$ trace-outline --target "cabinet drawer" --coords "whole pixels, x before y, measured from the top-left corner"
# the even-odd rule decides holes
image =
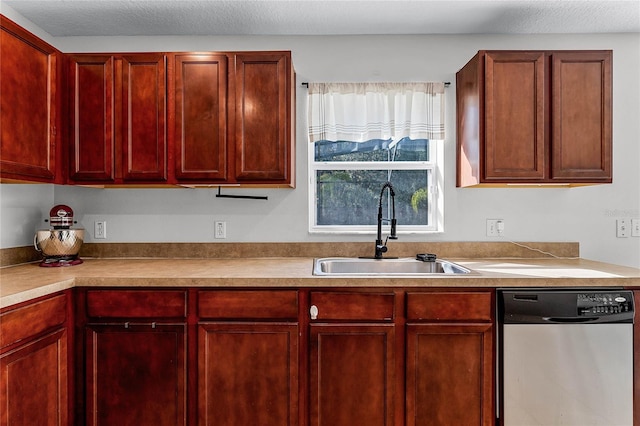
[[[198,297],[198,314],[199,318],[218,319],[238,319],[242,318],[259,319],[297,319],[298,313],[298,291],[249,290],[247,291],[200,291]]]
[[[186,316],[186,291],[148,290],[88,290],[86,296],[86,308],[88,317],[112,318],[147,318],[168,317],[173,318]]]
[[[61,326],[66,320],[66,295],[59,295],[54,297],[13,310],[8,311],[0,315],[0,347],[4,347],[57,326]]]
[[[435,320],[439,321],[454,320],[458,321],[462,320],[471,321],[492,321],[492,292],[426,292],[424,293],[407,293],[407,320]]]
[[[310,296],[310,305],[318,308],[317,320],[381,320],[386,321],[393,320],[394,316],[394,294],[390,293],[355,293],[321,292],[312,292]]]

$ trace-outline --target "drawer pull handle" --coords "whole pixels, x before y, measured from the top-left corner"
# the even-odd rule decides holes
[[[124,328],[127,329],[131,328],[129,327],[149,326],[153,329],[154,329],[159,325],[155,322],[147,323],[135,323],[125,322],[124,324]]]
[[[309,312],[310,312],[310,316],[311,320],[316,320],[318,316],[318,307],[315,305],[311,305]]]

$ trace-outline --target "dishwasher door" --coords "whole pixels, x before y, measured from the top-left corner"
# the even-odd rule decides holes
[[[631,292],[600,293],[584,292],[566,292],[524,293],[502,292],[501,335],[501,357],[500,361],[501,375],[500,394],[502,422],[505,426],[563,425],[580,426],[633,426],[633,299]]]
[[[513,324],[504,326],[503,338],[504,342],[503,362],[504,426],[561,425],[585,426],[589,425],[628,426],[633,425],[633,377],[632,324],[567,324],[559,325]]]

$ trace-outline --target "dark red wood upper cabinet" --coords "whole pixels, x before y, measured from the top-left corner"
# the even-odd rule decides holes
[[[44,182],[54,183],[58,177],[58,157],[60,153],[61,128],[60,123],[61,110],[60,85],[62,54],[53,47],[3,16],[0,16],[0,49],[2,56],[0,63],[0,111],[0,179],[5,180]]]
[[[228,88],[228,57],[224,54],[198,54],[187,53],[173,55],[173,87],[170,91],[174,97],[173,105],[175,110],[170,115],[173,119],[175,167],[175,176],[177,181],[222,182],[227,179],[227,141],[228,119],[227,110]]]
[[[596,52],[553,52],[551,59],[552,86],[553,100],[551,119],[551,143],[552,149],[551,178],[558,180],[564,179],[611,182],[612,176],[612,58],[610,50]]]
[[[121,147],[122,153],[121,171],[123,180],[128,182],[165,181],[167,177],[167,130],[166,121],[167,115],[166,56],[162,54],[137,54],[126,55],[119,59],[122,76],[115,81],[122,81],[121,102],[116,101],[116,106],[122,108],[119,130],[122,134],[117,134],[117,146]]]
[[[545,97],[544,75],[545,57],[541,52],[524,53],[502,52],[488,52],[485,57],[485,169],[485,180],[522,179],[544,179],[546,166],[544,105]]]
[[[295,80],[290,51],[150,53],[92,53],[64,54],[3,16],[0,33],[2,50],[0,95],[0,181],[26,181],[94,185],[184,185],[237,184],[294,187],[295,135]]]
[[[171,103],[174,111],[168,115],[173,119],[174,134],[175,176],[177,183],[233,183],[284,186],[294,186],[292,157],[294,153],[293,144],[293,73],[290,52],[245,52],[224,54],[202,53],[174,54],[172,87],[169,93],[175,98]]]
[[[596,51],[481,51],[457,73],[457,186],[520,184],[587,184],[608,183],[612,182],[612,50]]]
[[[166,72],[166,54],[140,54],[110,55],[72,55],[70,60],[69,87],[71,110],[70,167],[70,180],[79,183],[155,183],[167,180]]]
[[[287,184],[291,182],[291,170],[290,163],[293,152],[291,144],[292,138],[292,72],[290,54],[269,52],[235,54],[235,179],[240,182],[270,182]]]
[[[115,178],[115,124],[114,97],[115,93],[114,76],[114,58],[110,55],[71,55],[70,60],[69,77],[70,111],[70,137],[69,141],[70,163],[69,177],[72,181],[105,182],[113,182]]]

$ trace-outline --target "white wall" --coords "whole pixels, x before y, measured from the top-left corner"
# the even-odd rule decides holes
[[[445,233],[429,236],[401,235],[402,241],[500,241],[485,236],[485,219],[500,218],[506,222],[505,239],[517,241],[579,241],[582,257],[640,268],[640,237],[615,238],[615,218],[640,218],[640,45],[640,34],[532,35],[376,36],[224,37],[85,37],[56,38],[53,44],[65,52],[291,50],[297,75],[297,189],[222,189],[226,193],[269,196],[268,201],[215,198],[214,189],[96,189],[56,186],[52,189],[56,203],[67,203],[74,208],[91,241],[94,220],[107,220],[107,242],[334,241],[369,241],[373,236],[321,236],[308,234],[306,107],[306,93],[301,81],[449,81],[453,83],[447,90],[447,136],[445,151]],[[613,98],[614,184],[579,188],[517,188],[499,189],[455,188],[455,73],[480,49],[614,49]],[[2,248],[29,244],[33,233],[26,229],[20,235],[4,238],[5,231],[12,224],[2,219]],[[5,206],[19,204],[24,200],[22,193],[38,192],[22,185],[20,191],[9,187],[2,192],[2,213],[5,217]],[[227,240],[213,240],[213,220],[227,221]],[[48,206],[37,214],[47,214]]]
[[[48,224],[43,221],[49,214],[50,209],[54,206],[54,191],[53,186],[44,184],[22,185],[0,184],[0,201],[1,205],[0,218],[0,248],[27,246],[33,244],[35,229],[48,229]]]

